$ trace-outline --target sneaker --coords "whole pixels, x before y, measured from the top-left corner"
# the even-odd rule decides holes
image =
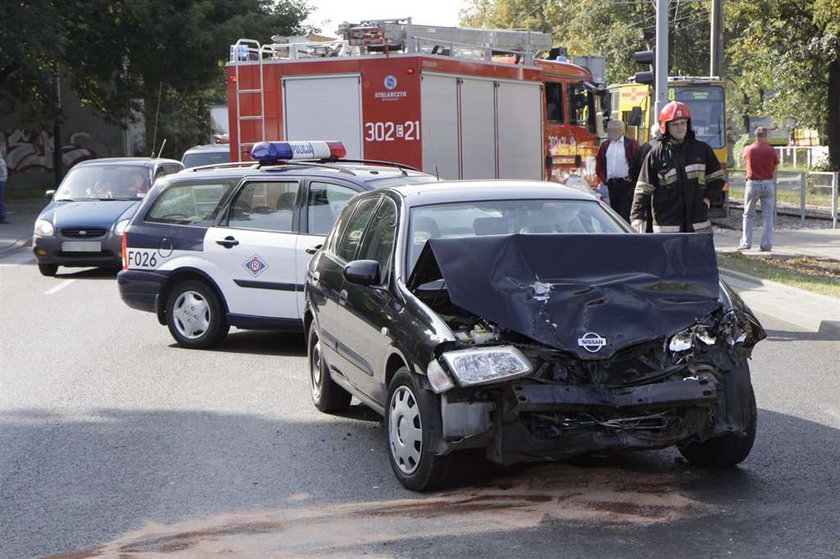
[[[764,246],[760,247],[760,251],[765,252],[771,252],[771,248],[769,247],[762,247]]]
[[[739,245],[737,249],[738,250],[749,250],[751,247],[748,245]]]

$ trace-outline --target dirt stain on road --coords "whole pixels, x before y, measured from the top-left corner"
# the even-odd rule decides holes
[[[684,470],[636,472],[613,467],[579,467],[565,464],[540,466],[482,487],[468,487],[406,499],[383,501],[365,501],[308,507],[303,505],[271,512],[219,516],[172,525],[150,524],[138,531],[127,534],[88,553],[56,555],[53,559],[92,557],[144,558],[153,557],[340,557],[357,555],[362,547],[409,539],[519,530],[536,527],[545,522],[595,526],[620,530],[630,526],[645,526],[678,521],[714,513],[714,507],[690,499],[675,489],[691,473]]]

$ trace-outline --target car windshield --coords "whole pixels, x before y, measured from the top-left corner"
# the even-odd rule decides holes
[[[146,167],[138,165],[91,165],[72,168],[65,177],[55,195],[55,200],[132,200],[141,198],[148,192],[150,185],[150,179],[149,172]]]
[[[595,201],[577,200],[554,200],[543,200],[472,201],[413,207],[410,214],[407,254],[407,270],[410,274],[427,240],[433,238],[472,237],[486,235],[577,233],[624,233],[629,230]]]
[[[226,149],[223,151],[199,151],[190,153],[186,153],[183,157],[182,162],[185,168],[189,168],[207,165],[212,165],[226,163],[230,160],[230,152]]]

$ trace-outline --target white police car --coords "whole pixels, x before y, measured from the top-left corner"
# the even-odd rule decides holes
[[[235,163],[183,171],[159,181],[140,206],[123,235],[123,270],[117,275],[121,297],[130,307],[155,313],[181,346],[206,349],[217,344],[225,337],[230,327],[302,330],[304,276],[308,262],[346,203],[357,193],[393,185],[435,181],[435,177],[398,164],[343,159],[346,152],[341,142],[265,142],[255,145],[250,156],[259,163]]]

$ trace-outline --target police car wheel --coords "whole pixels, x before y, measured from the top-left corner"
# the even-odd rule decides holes
[[[39,271],[43,276],[52,277],[56,275],[58,269],[58,265],[52,264],[38,264]]]
[[[389,385],[385,421],[388,440],[388,455],[392,470],[404,487],[417,491],[426,491],[444,486],[449,478],[449,466],[454,458],[450,455],[437,455],[433,449],[434,441],[441,436],[440,407],[436,397],[432,392],[420,386],[417,377],[403,367],[395,375]]]
[[[226,321],[219,298],[213,289],[205,283],[197,280],[186,280],[175,285],[168,295],[166,310],[167,324],[171,334],[180,345],[185,347],[200,349],[212,347],[218,344],[227,334],[229,327]]]
[[[352,396],[350,394],[334,382],[330,376],[327,366],[322,356],[320,339],[314,324],[309,328],[308,339],[308,363],[310,374],[310,384],[312,401],[319,410],[325,413],[333,413],[348,410]]]

